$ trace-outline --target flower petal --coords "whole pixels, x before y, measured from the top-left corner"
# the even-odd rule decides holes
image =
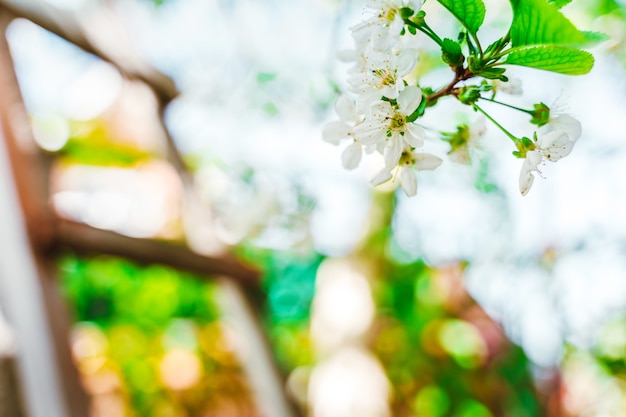
[[[448,155],[451,161],[460,164],[469,165],[471,162],[471,157],[469,147],[465,145],[452,150]]]
[[[380,100],[371,104],[369,110],[369,115],[376,120],[383,121],[394,114],[393,108],[392,108],[390,103],[386,101],[380,101]]]
[[[369,19],[369,20],[361,22],[360,23],[349,28],[352,36],[357,46],[357,48],[362,47],[367,43],[370,38],[372,34],[372,29],[373,19]]]
[[[526,195],[533,183],[534,179],[533,171],[538,171],[538,166],[542,160],[542,154],[538,151],[529,151],[526,155],[526,159],[525,159],[520,172],[519,183],[520,191],[522,195]]]
[[[337,100],[335,106],[336,111],[339,116],[340,120],[344,122],[356,122],[357,118],[356,113],[356,109],[354,101],[346,95],[342,94]]]
[[[358,93],[356,100],[356,112],[363,114],[368,112],[371,114],[373,110],[380,112],[381,111],[387,114],[387,106],[376,106],[380,101],[383,95],[380,91],[373,88],[369,88],[367,89],[362,89],[360,93]]]
[[[415,86],[408,86],[401,91],[397,99],[397,102],[399,106],[400,112],[405,115],[409,115],[413,113],[418,107],[422,100],[422,93],[421,89]]]
[[[401,77],[405,76],[413,70],[417,63],[418,55],[417,49],[413,48],[408,48],[403,50],[397,57],[396,65],[397,69],[398,76]]]
[[[522,83],[520,79],[513,77],[509,77],[508,81],[506,82],[495,80],[494,84],[496,91],[504,93],[509,95],[518,96],[523,94]]]
[[[549,125],[553,131],[561,131],[565,132],[568,136],[570,141],[574,142],[577,141],[580,136],[582,131],[582,127],[580,122],[576,119],[569,115],[565,114],[562,114],[553,118],[549,121]]]
[[[398,136],[391,138],[384,152],[384,156],[385,166],[390,169],[397,166],[403,151],[403,146],[402,142]]]
[[[360,141],[364,145],[369,145],[379,143],[383,143],[387,140],[386,133],[386,126],[376,121],[370,121],[359,124],[355,127],[354,131],[354,135],[356,139]]]
[[[521,170],[519,180],[519,186],[522,197],[526,195],[530,189],[534,181],[534,175],[529,171],[526,172]]]
[[[422,126],[414,123],[408,123],[406,126],[406,131],[403,137],[407,144],[408,144],[414,148],[420,148],[424,145],[424,140],[425,132]]]
[[[370,181],[373,186],[376,186],[384,183],[388,181],[392,178],[392,174],[390,169],[385,168],[382,170],[373,177]]]
[[[358,142],[354,142],[346,148],[343,152],[341,157],[342,161],[342,164],[345,169],[352,170],[358,166],[362,158],[362,145]]]
[[[434,170],[442,164],[442,159],[434,155],[427,153],[414,153],[414,163],[415,167],[419,170]]]
[[[380,18],[373,24],[371,37],[372,45],[372,49],[379,51],[386,51],[392,48],[398,41],[402,30],[404,26],[404,22],[399,14],[390,22],[386,19]]]
[[[569,136],[563,131],[552,131],[540,137],[538,141],[539,147],[540,145],[542,155],[547,159],[553,162],[557,162],[560,159],[570,154],[574,146],[575,142],[569,140]]]
[[[407,196],[411,197],[417,195],[417,179],[416,174],[412,168],[408,166],[404,166],[400,168],[400,184]]]
[[[564,157],[570,154],[575,143],[581,135],[581,126],[580,122],[571,116],[563,114],[550,119],[547,125],[540,129],[537,133],[538,138],[537,143],[544,157],[550,161],[555,162]]]
[[[468,142],[475,142],[482,138],[486,131],[486,126],[485,117],[481,116],[474,121],[469,127],[469,137]]]
[[[346,138],[352,135],[353,132],[351,127],[344,123],[340,121],[335,121],[326,124],[323,128],[322,132],[323,140],[333,144],[338,145],[342,139]]]

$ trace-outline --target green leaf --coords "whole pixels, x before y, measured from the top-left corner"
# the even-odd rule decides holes
[[[554,5],[559,9],[572,2],[572,0],[548,0],[549,2],[550,3]]]
[[[550,44],[573,45],[583,45],[588,42],[586,36],[573,25],[558,9],[555,5],[544,0],[510,0],[513,7],[513,19],[511,27],[511,40],[514,47],[529,45]]]
[[[484,55],[488,57],[489,56],[493,53],[497,53],[501,51],[507,44],[508,41],[502,38],[499,39],[495,41],[486,48],[484,52]]]
[[[504,81],[506,81],[509,79],[504,75],[505,71],[505,68],[499,68],[493,67],[495,68],[487,68],[482,70],[475,75],[481,76],[488,79],[496,79]]]
[[[436,0],[452,13],[461,23],[465,27],[473,34],[475,34],[483,23],[485,16],[485,6],[482,0]]]
[[[442,58],[444,62],[453,68],[455,68],[463,64],[464,58],[461,48],[460,44],[449,38],[445,38],[442,43]]]
[[[505,63],[535,68],[559,73],[569,75],[580,75],[588,73],[594,65],[594,57],[588,52],[573,48],[564,46],[548,45],[538,45],[514,51],[509,54]]]

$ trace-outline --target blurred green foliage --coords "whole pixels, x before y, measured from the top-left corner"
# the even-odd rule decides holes
[[[391,408],[393,417],[413,416],[430,417],[488,417],[503,416],[526,417],[543,415],[544,410],[532,375],[530,362],[521,348],[512,344],[501,329],[467,293],[462,279],[466,263],[460,262],[434,267],[421,260],[404,262],[394,256],[392,224],[396,201],[394,194],[378,194],[370,219],[369,233],[358,252],[360,257],[369,263],[372,274],[377,278],[372,283],[377,312],[370,341],[371,348],[383,365],[393,390]]]
[[[111,407],[117,407],[123,416],[209,415],[227,413],[237,416],[255,416],[256,412],[247,383],[235,354],[228,326],[221,321],[216,302],[219,293],[216,285],[200,278],[159,265],[139,266],[122,259],[107,257],[81,258],[69,255],[60,260],[62,289],[72,308],[76,322],[73,338],[72,349],[84,384],[92,399],[94,416],[107,416]]]
[[[622,66],[626,67],[626,7],[622,1],[616,0],[600,0],[594,1],[580,2],[588,18],[594,21],[596,29],[607,35],[609,40],[602,45],[604,52],[615,57],[621,62]]]
[[[378,290],[379,318],[373,348],[380,359],[394,388],[393,404],[394,416],[454,417],[471,416],[536,416],[541,414],[541,407],[529,368],[530,363],[521,349],[508,342],[502,332],[467,294],[462,285],[462,265],[445,268],[432,268],[421,262],[402,265],[388,263],[384,270],[385,281]]]
[[[157,331],[167,325],[173,317],[182,318],[190,318],[205,323],[215,321],[219,317],[214,302],[216,286],[202,281],[196,277],[163,266],[155,265],[139,267],[128,261],[116,258],[100,257],[85,259],[68,256],[61,261],[61,269],[63,273],[63,286],[65,293],[73,304],[77,320],[93,322],[103,326],[122,324],[132,324],[147,332]]]
[[[465,265],[461,263],[435,269],[422,261],[403,263],[394,260],[389,248],[393,237],[390,226],[395,204],[393,194],[379,194],[370,218],[369,232],[354,257],[369,265],[369,272],[376,278],[371,282],[377,313],[366,343],[380,361],[392,386],[391,413],[394,417],[412,416],[429,417],[491,417],[500,416],[527,417],[543,415],[542,406],[530,369],[530,363],[522,349],[510,343],[502,331],[465,291],[462,278]],[[263,271],[263,285],[267,296],[265,324],[281,369],[288,374],[298,368],[312,369],[318,360],[310,335],[311,306],[314,295],[317,270],[325,258],[312,254],[270,251],[248,246],[240,249],[240,255]]]
[[[111,131],[110,127],[105,120],[95,119],[87,121],[75,121],[70,123],[70,137],[59,153],[65,162],[104,166],[131,166],[141,162],[149,160],[152,156],[149,152],[127,142],[120,142],[116,133]]]
[[[95,403],[106,395],[124,404],[125,416],[200,415],[208,413],[254,416],[257,412],[229,336],[233,332],[222,321],[216,303],[220,288],[209,281],[159,265],[139,266],[123,259],[107,257],[81,258],[69,255],[60,260],[63,290],[75,314],[76,324],[73,349],[85,384]],[[352,256],[368,265],[377,313],[365,344],[381,362],[392,388],[391,410],[394,417],[495,417],[499,416],[526,417],[542,415],[542,409],[529,368],[529,362],[521,349],[509,343],[502,331],[469,296],[463,286],[463,262],[437,268],[420,261],[403,262],[394,255],[392,221],[396,201],[393,194],[378,194],[372,208],[367,235]],[[318,270],[326,258],[310,250],[290,251],[268,250],[246,242],[236,249],[237,255],[260,270],[265,297],[263,324],[278,366],[286,377],[298,369],[313,369],[319,359],[309,332]],[[96,123],[90,125],[63,149],[62,156],[81,163],[102,164],[136,163],[145,155],[116,148],[105,127]],[[484,178],[484,187],[491,184]]]
[[[265,326],[272,345],[277,362],[282,371],[287,374],[299,366],[314,364],[314,358],[309,333],[311,306],[315,292],[315,281],[318,268],[324,258],[314,253],[308,254],[274,251],[262,249],[249,245],[245,245],[239,249],[240,256],[257,267],[262,271],[262,285],[267,297],[265,308]]]

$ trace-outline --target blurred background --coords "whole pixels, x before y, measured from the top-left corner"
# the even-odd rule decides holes
[[[352,46],[348,28],[362,19],[364,0],[0,0],[0,6],[10,17],[6,37],[32,134],[44,158],[49,207],[57,218],[132,239],[113,251],[83,253],[79,244],[46,254],[72,326],[56,335],[67,342],[90,417],[179,416],[449,417],[626,416],[626,4],[619,0],[577,0],[562,10],[580,28],[605,32],[612,38],[593,49],[597,64],[588,76],[572,77],[515,67],[510,72],[522,81],[524,94],[509,101],[522,107],[555,102],[583,123],[583,134],[570,157],[544,168],[526,197],[520,196],[517,183],[521,161],[512,157],[508,140],[491,125],[471,167],[447,161],[437,170],[420,174],[418,196],[410,199],[390,185],[374,189],[368,184],[380,161],[367,159],[353,172],[341,168],[340,149],[321,141],[322,125],[336,118],[333,102],[346,87],[346,65],[336,55]],[[209,259],[227,260],[259,273],[244,286],[223,269],[205,275],[183,265],[160,264],[156,252],[149,261],[134,254],[132,240],[167,242]],[[445,153],[435,131],[454,131],[457,124],[477,117],[450,99],[426,115],[428,146]],[[29,361],[12,306],[22,301],[4,289],[0,311],[0,351]],[[505,33],[511,18],[509,2],[489,0],[483,37],[493,40]],[[424,43],[417,69],[438,85],[450,70],[436,68],[438,52]],[[16,397],[2,396],[4,379],[0,376],[0,416],[37,415],[33,398],[24,394],[20,410],[9,410]],[[435,1],[424,6],[434,26],[452,38],[457,28]],[[514,133],[529,136],[528,123],[505,109],[488,109]],[[2,236],[0,250],[9,251],[14,242]]]

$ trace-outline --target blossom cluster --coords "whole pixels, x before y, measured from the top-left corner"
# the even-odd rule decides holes
[[[415,122],[415,114],[424,99],[422,91],[419,87],[408,85],[405,78],[417,65],[418,49],[406,47],[401,41],[404,25],[399,9],[407,7],[417,12],[421,6],[420,0],[369,0],[367,4],[373,16],[351,28],[356,50],[351,54],[353,63],[348,79],[351,93],[340,96],[335,106],[340,120],[326,124],[323,133],[324,140],[337,145],[343,140],[350,140],[351,144],[342,153],[342,164],[347,169],[353,169],[360,163],[363,153],[379,152],[384,158],[384,168],[371,180],[374,185],[381,184],[392,179],[396,171],[399,175],[400,183],[407,195],[412,196],[417,192],[416,170],[433,170],[443,162],[440,157],[420,151],[424,145],[424,128]]]
[[[364,154],[381,154],[385,166],[370,180],[375,186],[397,178],[408,197],[417,194],[417,171],[437,169],[443,161],[440,157],[424,151],[426,131],[420,123],[427,108],[436,105],[441,97],[451,96],[485,116],[471,125],[459,125],[456,132],[440,132],[440,138],[450,145],[449,160],[459,163],[470,163],[472,155],[485,131],[485,118],[491,121],[513,141],[515,147],[514,156],[524,159],[519,177],[519,188],[522,195],[527,193],[545,161],[555,162],[569,154],[581,133],[580,123],[570,115],[564,114],[555,115],[544,103],[537,104],[530,110],[515,107],[495,100],[496,94],[522,95],[521,80],[506,76],[507,55],[516,48],[507,48],[512,41],[510,33],[483,50],[476,33],[484,14],[469,15],[468,10],[481,10],[482,0],[471,0],[472,7],[467,9],[449,0],[438,0],[466,27],[458,36],[458,41],[439,37],[425,22],[421,0],[366,0],[368,18],[350,28],[355,47],[342,55],[352,64],[347,77],[347,91],[338,98],[335,108],[340,119],[324,125],[323,139],[335,145],[348,142],[341,156],[342,164],[346,169],[355,169],[360,163]],[[442,53],[442,62],[452,69],[454,77],[449,84],[437,90],[420,85],[414,78],[419,52],[414,41],[419,36],[426,36],[436,42]],[[514,136],[479,106],[480,99],[525,112],[537,127],[532,139]],[[568,30],[567,24],[555,18],[557,12],[550,9],[550,18]],[[559,69],[564,73],[574,73],[579,70],[575,66]],[[531,66],[542,69],[541,64],[534,61]],[[586,56],[580,55],[582,65]],[[477,83],[469,80],[483,78]]]

